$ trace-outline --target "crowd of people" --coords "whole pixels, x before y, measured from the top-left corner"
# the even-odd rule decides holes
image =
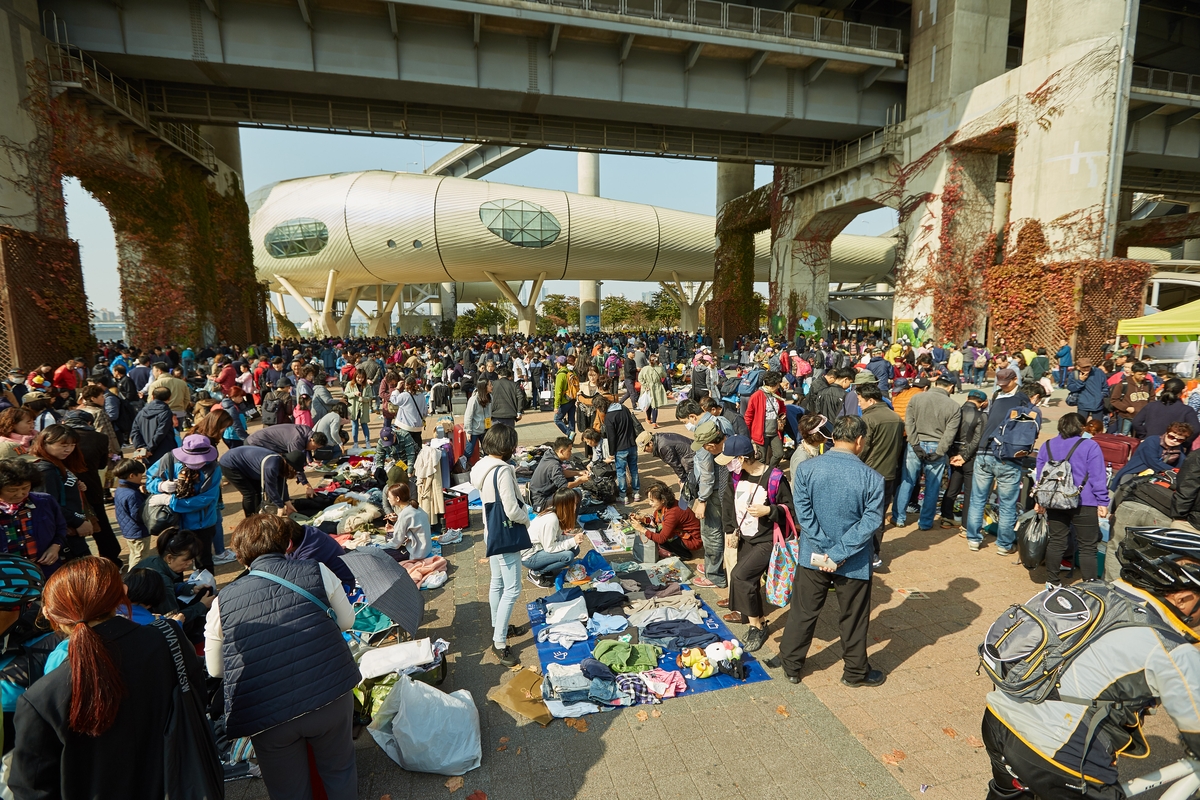
[[[798,541],[796,576],[776,663],[799,684],[818,617],[832,588],[838,604],[845,686],[876,687],[887,679],[866,656],[873,575],[887,566],[887,532],[910,524],[959,536],[967,552],[1016,553],[1019,516],[1030,510],[1047,518],[1046,592],[1096,577],[1104,526],[1111,530],[1105,573],[1131,603],[1151,599],[1177,632],[1154,631],[1173,654],[1200,617],[1200,394],[1194,382],[1148,366],[1117,342],[1107,343],[1102,359],[1075,358],[1068,342],[1052,347],[895,340],[861,331],[845,338],[748,336],[733,342],[668,332],[450,339],[432,337],[284,342],[248,347],[165,347],[143,352],[116,342],[93,356],[10,374],[0,391],[0,523],[8,533],[0,565],[0,663],[8,786],[16,797],[73,796],[162,797],[179,777],[164,770],[159,722],[179,710],[173,689],[224,686],[216,698],[228,736],[249,736],[272,798],[307,797],[307,746],[330,798],[356,797],[350,694],[358,676],[340,635],[354,623],[344,587],[354,583],[327,537],[290,519],[314,494],[305,469],[363,446],[387,452],[400,467],[384,496],[392,528],[414,554],[428,553],[430,517],[412,498],[407,478],[425,442],[428,416],[462,409],[463,464],[484,501],[493,655],[506,666],[521,663],[508,642],[525,630],[510,623],[525,580],[546,589],[586,544],[577,519],[602,473],[611,472],[616,501],[659,554],[695,563],[693,585],[715,591],[725,622],[744,626],[744,649],[758,652],[770,635],[763,581],[781,533]],[[998,698],[990,703],[984,737],[997,768],[991,798],[1054,797],[1071,771],[1015,731],[1024,718]],[[1152,523],[1176,530],[1175,540],[1128,534],[1109,515],[1121,498],[1149,502],[1133,489],[1169,475],[1168,503]],[[528,413],[550,411],[559,435],[524,485],[511,464]],[[250,571],[219,591],[188,576],[235,561]],[[1157,697],[1189,738],[1197,728],[1168,677],[1160,676],[1169,690]],[[276,633],[287,626],[322,663],[294,663]],[[1043,411],[1057,388],[1071,411],[1057,420],[1053,437],[1043,435]],[[238,490],[242,513],[226,544],[223,484]],[[1128,439],[1132,456],[1114,470],[1101,443]],[[1176,656],[1189,681],[1200,680],[1200,657],[1193,648]],[[673,480],[642,480],[647,455],[665,463]],[[660,408],[671,407],[688,434],[661,430]]]

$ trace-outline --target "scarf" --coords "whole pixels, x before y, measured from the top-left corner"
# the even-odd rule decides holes
[[[5,552],[21,555],[34,560],[38,554],[37,543],[33,533],[32,515],[35,505],[31,499],[27,498],[20,504],[14,506],[0,503],[0,528],[4,533]]]
[[[34,438],[34,435],[22,435],[14,433],[2,438],[15,443],[19,449],[19,453],[23,455],[29,453],[29,448]]]

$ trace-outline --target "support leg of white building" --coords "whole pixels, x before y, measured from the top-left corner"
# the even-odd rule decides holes
[[[344,313],[341,317],[337,318],[337,325],[338,335],[344,338],[349,336],[351,332],[352,320],[353,315],[357,309],[361,293],[362,293],[362,287],[354,287],[351,291]]]
[[[308,315],[311,326],[314,332],[321,330],[322,320],[322,314],[316,310],[312,303],[305,297],[283,276],[276,274],[274,276],[276,280],[301,306]],[[280,303],[281,311],[283,307],[282,297]]]
[[[377,285],[376,311],[369,321],[368,330],[368,336],[375,337],[384,337],[391,334],[391,320],[392,312],[398,302],[406,284],[397,284],[392,293],[385,303],[382,298],[382,285]]]
[[[457,320],[457,294],[455,282],[444,282],[440,284],[441,310],[441,316],[444,323],[449,323],[451,330],[454,324]]]
[[[708,298],[712,289],[712,283],[702,282],[691,297],[686,291],[676,272],[672,272],[672,282],[660,282],[660,286],[678,305],[680,309],[680,330],[686,332],[696,332],[699,328],[699,312],[702,305]]]
[[[533,283],[528,302],[523,304],[517,295],[507,284],[489,272],[485,272],[486,276],[500,291],[509,302],[513,304],[516,309],[518,318],[518,332],[527,336],[533,336],[536,330],[536,310],[538,298],[547,275],[543,271]]]

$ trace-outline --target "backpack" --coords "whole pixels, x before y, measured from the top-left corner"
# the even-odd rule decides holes
[[[778,489],[783,476],[782,470],[778,468],[772,468],[767,485],[767,499],[769,504],[776,504],[778,501]],[[732,482],[735,489],[740,480],[740,472],[732,476]]]
[[[574,372],[568,373],[567,385],[565,394],[568,399],[575,399],[578,397],[580,389],[580,382],[578,377]]]
[[[801,358],[797,358],[794,367],[794,374],[802,378],[812,374],[813,370],[811,365],[808,360]]]
[[[780,354],[773,354],[768,360],[768,367],[772,370],[779,371],[781,363]]]
[[[980,369],[986,368],[988,364],[988,358],[985,354],[980,354],[974,359],[973,363],[975,368]]]
[[[751,370],[741,378],[737,388],[737,395],[741,398],[748,398],[760,387],[764,373],[764,370],[756,368]]]
[[[1034,492],[1037,503],[1048,509],[1066,510],[1078,508],[1080,504],[1080,497],[1083,484],[1077,486],[1074,479],[1070,458],[1084,439],[1075,442],[1063,459],[1055,459],[1051,449],[1051,441],[1046,444],[1048,461],[1043,470],[1042,475],[1034,487]]]
[[[1012,410],[996,431],[991,446],[992,455],[1003,460],[1021,460],[1033,452],[1040,429],[1040,424],[1036,416],[1031,413],[1034,409],[1027,405],[1021,408]]]
[[[605,372],[608,377],[613,378],[619,376],[623,365],[623,360],[618,356],[614,354],[609,356],[605,363]]]
[[[282,404],[275,392],[271,392],[263,397],[261,408],[261,421],[264,426],[268,426],[277,424],[279,420],[279,414]]]
[[[721,382],[719,389],[720,397],[724,398],[733,396],[740,393],[741,379],[735,376]]]
[[[1089,580],[1072,587],[1057,587],[1040,592],[1024,604],[1014,604],[992,624],[979,647],[980,667],[1000,690],[1017,701],[1037,704],[1051,699],[1095,708],[1082,750],[1085,759],[1095,733],[1114,706],[1113,702],[1059,695],[1057,691],[1061,677],[1073,661],[1090,644],[1109,632],[1125,627],[1146,626],[1168,633],[1174,640],[1179,635],[1167,623],[1146,612],[1121,593],[1099,580]]]

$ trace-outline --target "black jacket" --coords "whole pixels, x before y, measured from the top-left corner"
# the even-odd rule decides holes
[[[491,386],[491,412],[493,419],[514,419],[520,415],[522,410],[523,391],[510,379],[502,378],[492,381]]]
[[[961,417],[957,434],[948,454],[951,456],[960,455],[966,462],[974,459],[980,443],[987,418],[986,414],[970,402],[964,402],[961,408]]]
[[[624,406],[607,412],[605,419],[605,433],[611,453],[613,454],[636,447],[637,432],[634,419],[629,409]]]
[[[39,457],[34,463],[42,475],[43,483],[42,491],[57,502],[62,511],[68,528],[73,529],[80,527],[86,520],[78,477],[69,471],[65,477],[56,465]]]
[[[1175,492],[1172,504],[1171,515],[1172,519],[1183,519],[1193,526],[1200,528],[1200,449],[1194,451],[1184,460],[1177,477]]]
[[[134,420],[131,435],[131,442],[135,448],[146,448],[150,455],[151,464],[176,447],[174,424],[174,416],[169,406],[163,401],[154,400],[147,403],[138,413]]]
[[[71,667],[67,662],[43,677],[18,699],[15,719],[16,741],[9,786],[16,797],[25,800],[159,800],[164,797],[164,735],[178,677],[167,639],[152,626],[141,626],[119,616],[96,625],[93,630],[104,640],[121,674],[127,692],[120,705],[114,724],[97,738],[70,731],[68,723],[71,694]],[[192,649],[183,646],[182,657],[192,686],[204,687],[204,673]]]
[[[659,433],[654,435],[653,440],[652,454],[657,456],[666,463],[681,480],[686,483],[688,478],[692,475],[695,455],[691,448],[692,440],[680,434],[674,433]]]
[[[824,416],[831,427],[842,414],[846,391],[841,386],[828,382],[823,378],[813,384],[819,383],[823,384],[810,393],[806,407],[810,413],[814,413]]]

